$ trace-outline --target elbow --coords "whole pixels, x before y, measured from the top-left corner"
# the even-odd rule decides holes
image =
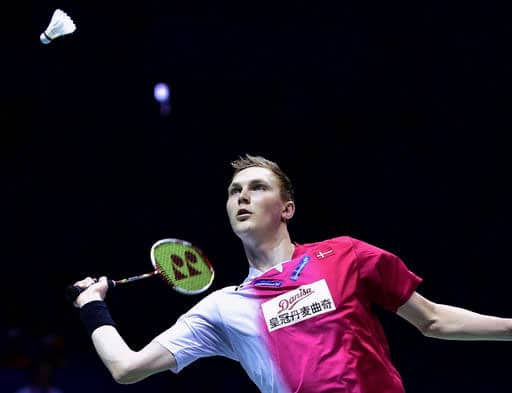
[[[428,312],[425,313],[423,318],[420,319],[416,326],[423,336],[431,338],[437,338],[441,335],[443,330],[440,316],[438,306],[437,304],[431,302],[429,305]]]
[[[112,376],[116,383],[125,385],[130,384],[136,383],[141,379],[139,374],[136,369],[132,367],[128,364],[119,364],[116,368],[112,369],[111,372]]]
[[[430,338],[445,339],[449,339],[455,327],[451,325],[449,325],[444,321],[434,314],[433,314],[430,319],[426,320],[422,325],[418,327],[423,336]]]
[[[112,375],[115,381],[119,384],[127,385],[128,384],[132,384],[136,382],[133,378],[131,378],[129,374],[121,373],[113,373]]]
[[[439,332],[436,326],[437,326],[435,322],[436,321],[429,321],[429,322],[423,325],[418,327],[419,330],[423,336],[431,338],[435,338],[439,336]]]
[[[120,384],[126,385],[135,383],[140,379],[135,378],[132,374],[124,372],[115,372],[117,373],[112,373],[112,375],[115,381],[119,384]]]
[[[116,383],[121,384],[129,384],[134,383],[131,378],[130,373],[125,370],[120,369],[118,370],[112,371],[112,376]]]
[[[431,338],[438,338],[441,333],[441,327],[440,322],[435,313],[432,313],[429,317],[418,324],[416,326],[423,336]]]

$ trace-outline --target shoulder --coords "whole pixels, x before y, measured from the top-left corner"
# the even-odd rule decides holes
[[[232,293],[235,293],[236,286],[230,286],[219,289],[212,292],[202,298],[186,312],[180,316],[179,320],[207,320],[211,322],[219,321],[221,317],[223,305],[228,304]]]
[[[216,307],[221,304],[229,297],[234,293],[236,293],[236,286],[228,286],[223,288],[215,290],[204,297],[192,308],[192,310],[200,308],[212,308]]]
[[[216,304],[221,303],[223,299],[230,290],[230,289],[235,287],[226,287],[224,288],[215,290],[203,297],[191,308],[189,312],[193,312],[199,309],[211,308],[216,306]]]
[[[323,257],[329,253],[340,255],[351,255],[354,259],[374,257],[394,257],[394,254],[384,249],[354,237],[345,235],[310,243],[296,244],[297,252],[301,254],[309,253],[313,255],[319,255]]]
[[[232,285],[233,286],[227,286],[213,291],[204,297],[201,301],[202,302],[215,302],[235,292],[236,292],[236,286]]]
[[[342,248],[353,248],[358,240],[352,237],[344,235],[323,240],[309,243],[297,244],[295,245],[298,247],[305,250],[313,250],[320,249],[328,247],[332,247],[337,249]]]
[[[322,245],[322,244],[339,243],[343,243],[350,242],[353,238],[349,236],[337,236],[339,237],[335,237],[322,240],[313,242],[305,243],[297,243],[295,244],[302,247],[306,247],[310,248]]]

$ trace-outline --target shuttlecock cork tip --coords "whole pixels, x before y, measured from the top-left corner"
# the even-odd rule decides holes
[[[76,26],[72,19],[63,11],[57,8],[54,12],[50,22],[48,26],[42,34],[41,32],[40,39],[41,43],[46,44],[50,43],[57,38],[66,35],[73,33],[76,29]]]

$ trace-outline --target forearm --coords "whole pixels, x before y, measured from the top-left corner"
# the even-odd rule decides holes
[[[128,375],[135,356],[135,353],[127,345],[116,329],[116,325],[110,314],[109,310],[106,304],[103,300],[87,300],[95,297],[90,294],[87,296],[79,297],[80,305],[80,318],[86,331],[90,336],[97,352],[102,361],[109,370],[116,381],[121,383],[125,383],[126,375]]]
[[[423,332],[426,336],[450,340],[479,340],[512,341],[512,319],[502,318],[480,314],[464,309],[452,306],[440,304],[435,304],[433,312],[434,317]]]
[[[134,351],[130,349],[118,332],[105,303],[101,301],[93,301],[84,305],[80,311],[80,316],[86,330],[90,335],[96,350],[99,356],[114,378],[118,383],[127,384],[134,383],[143,379],[155,373],[166,369],[171,368],[175,365],[175,359],[167,350],[157,343],[149,343],[146,347],[139,351]]]
[[[104,276],[97,282],[89,277],[74,284],[85,289],[78,297],[74,305],[80,308],[80,318],[86,330],[92,340],[97,353],[116,381],[122,384],[128,384],[137,382],[155,373],[176,367],[176,360],[173,354],[156,342],[152,341],[142,349],[138,351],[131,350],[119,333],[107,307],[103,300],[109,284]]]
[[[116,382],[123,384],[131,384],[144,379],[151,375],[176,367],[176,361],[174,357],[170,352],[155,341],[151,342],[139,351],[135,351],[131,350],[120,335],[115,327],[107,325],[96,328],[91,336],[95,348],[99,356],[112,375]]]
[[[92,333],[91,337],[95,348],[99,356],[116,381],[120,383],[133,383],[145,377],[143,375],[139,376],[133,374],[134,370],[132,370],[136,353],[130,349],[118,332],[116,328],[112,326],[105,325],[98,328]]]

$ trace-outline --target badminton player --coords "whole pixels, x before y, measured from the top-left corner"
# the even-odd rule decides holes
[[[478,314],[465,309],[431,302],[416,291],[422,279],[409,270],[398,256],[352,237],[342,236],[308,244],[297,244],[292,241],[287,225],[296,212],[291,181],[277,164],[262,157],[247,155],[232,163],[234,174],[228,188],[227,213],[233,230],[242,242],[248,264],[248,275],[243,283],[213,292],[204,298],[140,351],[132,351],[119,334],[104,302],[108,287],[104,277],[97,282],[89,277],[75,284],[86,289],[76,300],[82,320],[90,334],[98,355],[118,383],[134,383],[158,372],[169,369],[177,373],[198,358],[219,355],[238,361],[261,392],[404,393],[404,387],[399,373],[391,361],[385,334],[373,310],[375,304],[398,315],[413,325],[425,336],[453,340],[512,340],[512,320]]]

